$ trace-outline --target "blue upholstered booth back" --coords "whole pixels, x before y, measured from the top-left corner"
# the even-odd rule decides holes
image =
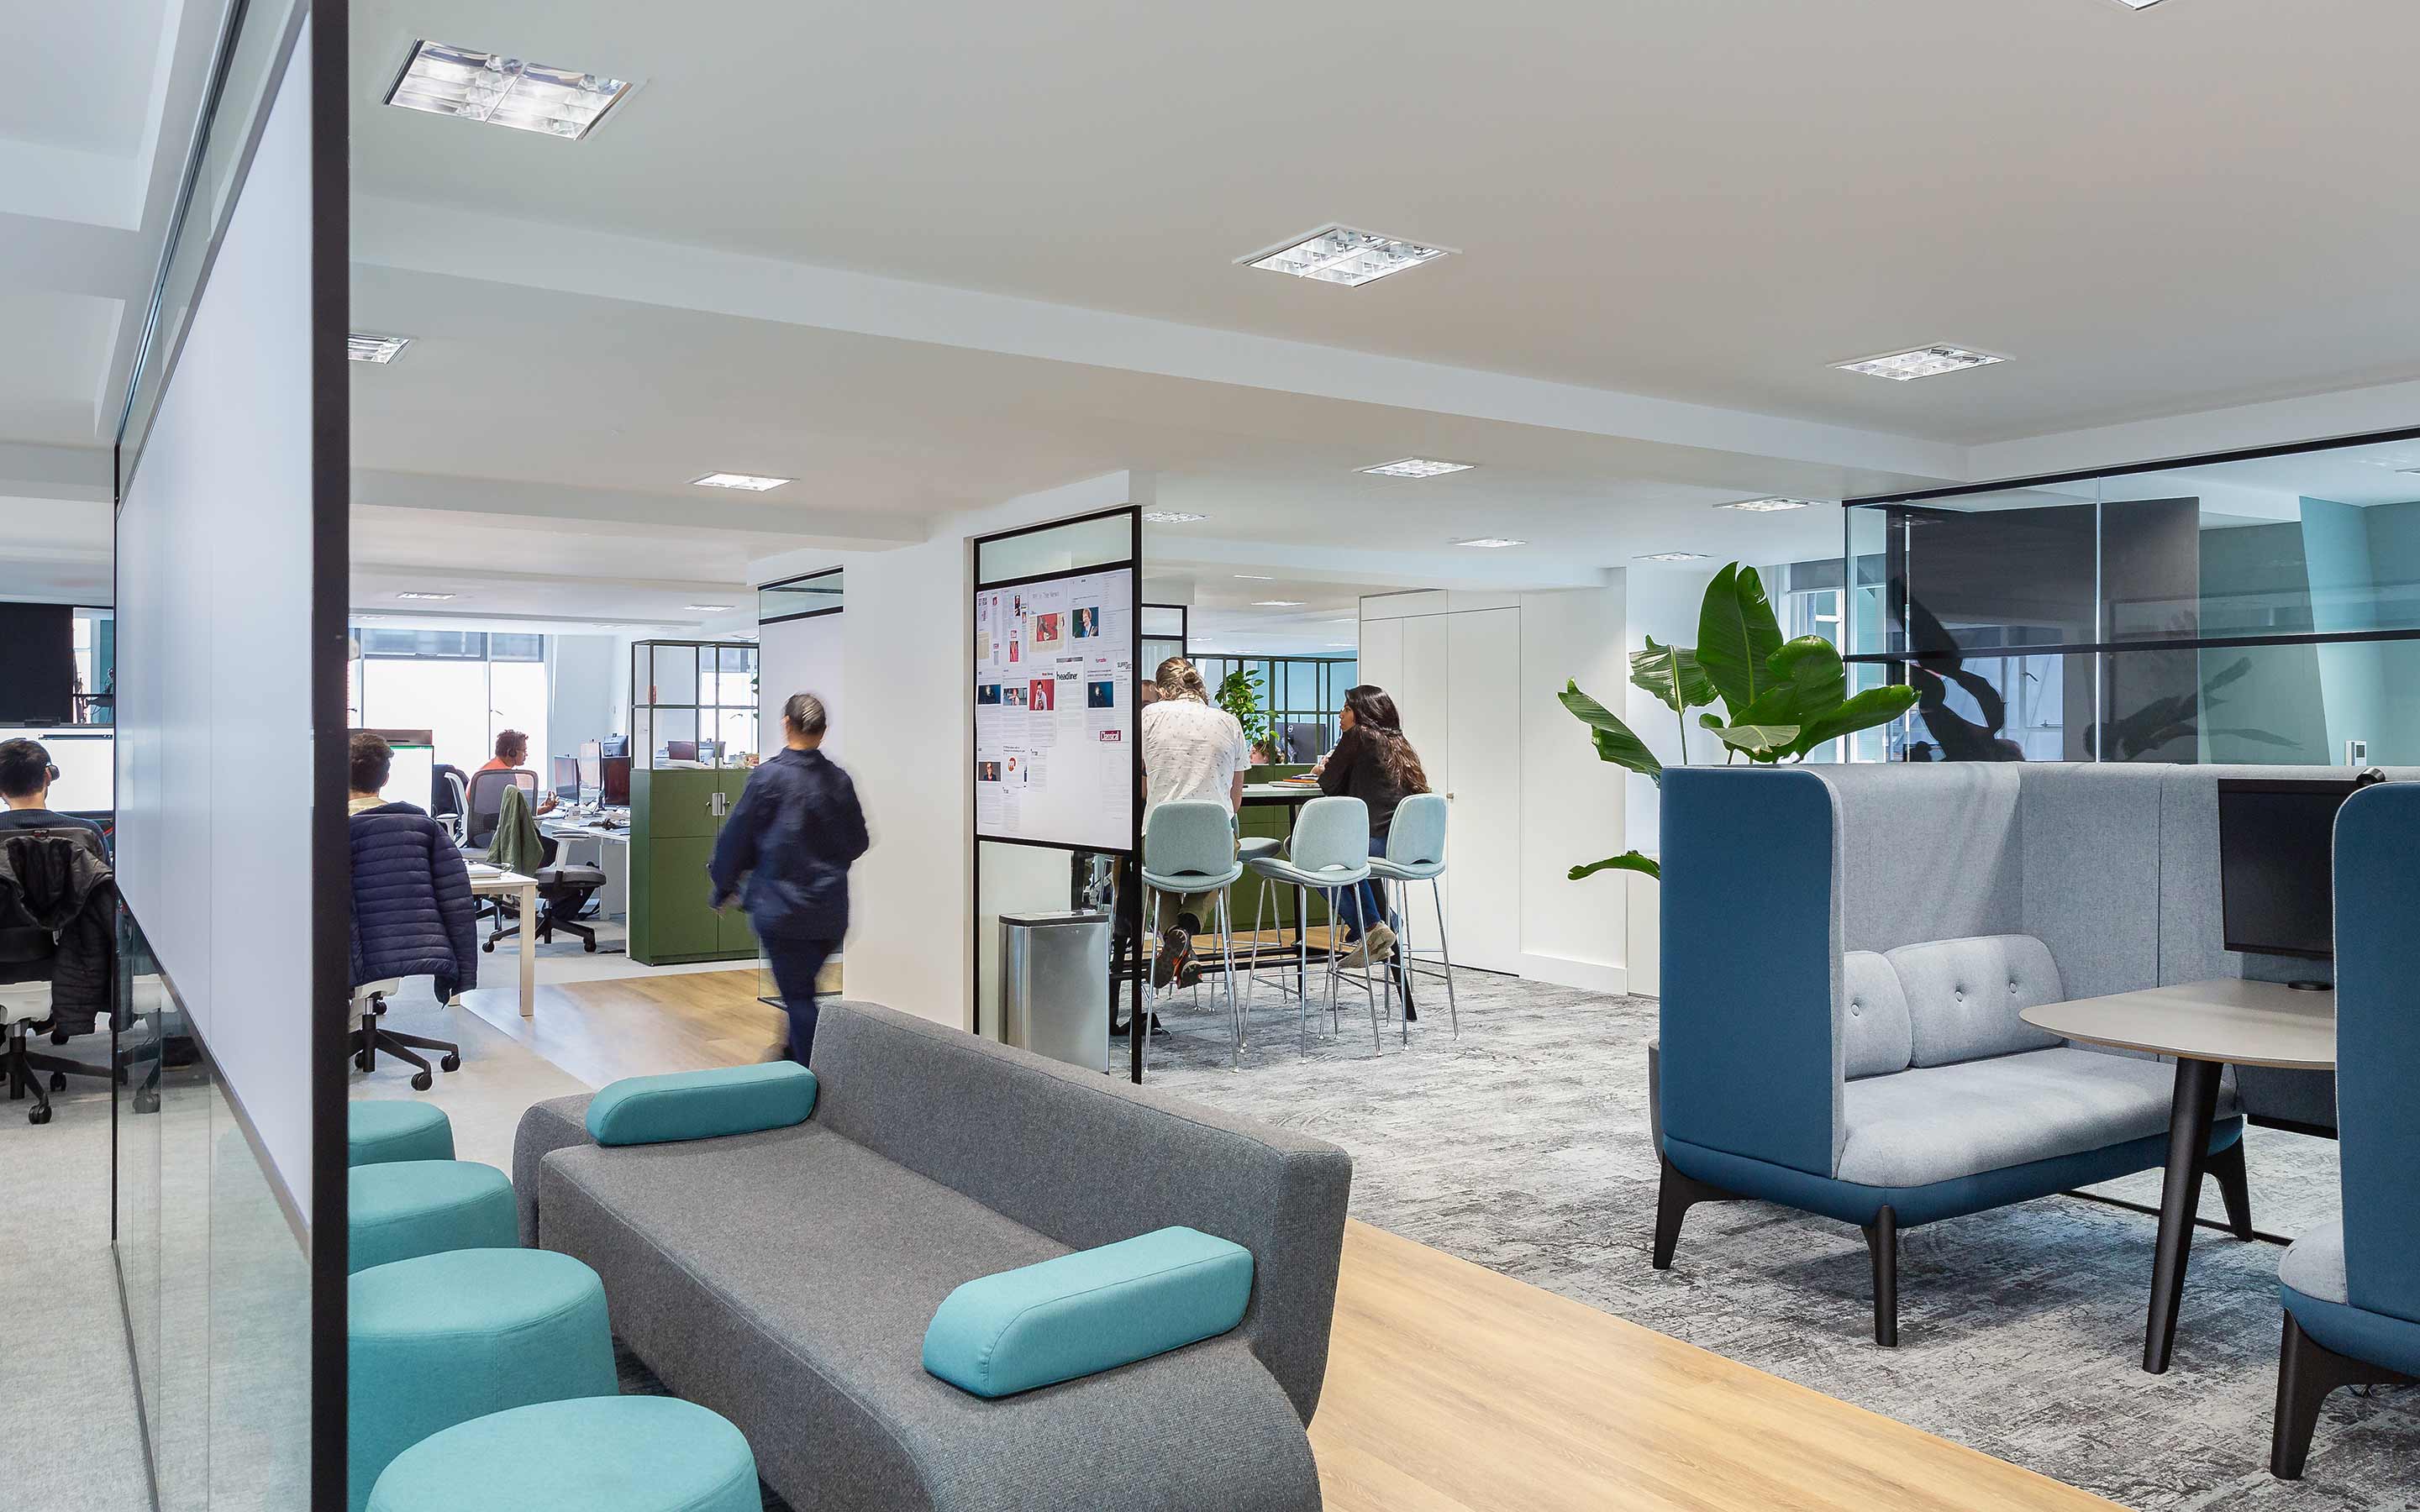
[[[2355,1307],[2420,1323],[2420,784],[2388,784],[2354,793],[2339,813],[2335,841],[2338,1084],[2347,1298]]]
[[[1842,998],[1834,791],[1809,770],[1675,769],[1666,772],[1662,791],[1662,1105],[1665,1131],[1673,1138],[1828,1178],[1834,1170],[1840,1131],[1841,1037],[1837,1028]]]

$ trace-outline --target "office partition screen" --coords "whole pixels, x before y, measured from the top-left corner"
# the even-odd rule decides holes
[[[1123,567],[1028,579],[976,590],[973,677],[977,839],[1041,843],[1102,852],[1124,852],[1133,845],[1137,709],[1135,571]]]

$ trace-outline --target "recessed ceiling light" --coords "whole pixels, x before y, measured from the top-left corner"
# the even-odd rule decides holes
[[[1357,470],[1367,474],[1403,478],[1424,478],[1470,470],[1475,465],[1459,462],[1414,457],[1408,457],[1383,464]]]
[[[780,477],[715,472],[692,480],[693,486],[760,492],[775,488],[794,480]]]
[[[1141,517],[1145,522],[1156,524],[1171,524],[1194,522],[1208,518],[1206,515],[1189,512],[1155,510],[1143,512]]]
[[[685,607],[688,610],[701,612],[721,612],[731,610],[735,606],[727,604],[691,604]]]
[[[1469,538],[1457,539],[1450,543],[1458,546],[1492,549],[1523,546],[1528,543],[1522,539],[1495,536],[1480,536]]]
[[[1353,287],[1448,255],[1452,250],[1412,242],[1333,224],[1299,239],[1239,258],[1239,264]]]
[[[1769,498],[1723,503],[1714,507],[1722,509],[1750,512],[1776,512],[1796,510],[1811,507],[1814,501],[1801,499]]]
[[[1305,601],[1279,600],[1267,600],[1264,601],[1253,601],[1252,607],[1304,607]]]
[[[1662,563],[1678,563],[1705,560],[1705,553],[1678,551],[1674,552],[1651,553],[1639,555],[1636,560]]]
[[[352,332],[347,338],[347,353],[349,361],[383,364],[393,362],[410,343],[411,338]]]
[[[444,115],[572,140],[583,138],[610,108],[629,92],[629,82],[423,39],[417,42],[384,102],[406,110]]]
[[[2009,359],[1996,355],[1948,345],[1931,345],[1887,354],[1832,364],[1835,368],[1899,381],[1904,381],[2002,363]]]
[[[2145,9],[2161,3],[2161,0],[2115,0],[2115,3],[2133,10],[2138,10]]]
[[[1233,574],[1235,579],[1262,581],[1275,580],[1273,577],[1268,575],[1242,574]]]
[[[418,601],[449,601],[455,599],[458,594],[449,592],[411,591],[398,593],[396,596],[400,600]]]

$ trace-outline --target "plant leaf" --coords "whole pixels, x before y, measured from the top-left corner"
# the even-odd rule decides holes
[[[1837,647],[1820,636],[1809,635],[1790,640],[1768,658],[1768,667],[1777,681],[1776,692],[1786,690],[1793,695],[1796,711],[1806,714],[1831,709],[1846,700],[1848,689],[1846,671]]]
[[[1650,635],[1644,650],[1630,655],[1631,684],[1652,695],[1676,713],[1714,702],[1717,694],[1690,647],[1660,645]]]
[[[1835,738],[1889,722],[1906,713],[1917,701],[1917,692],[1912,686],[1897,685],[1867,689],[1849,698],[1834,708],[1812,716],[1796,734],[1792,754],[1801,754]]]
[[[1659,783],[1663,765],[1624,722],[1593,699],[1580,690],[1575,680],[1559,698],[1565,707],[1591,729],[1599,759],[1648,777]]]
[[[1767,664],[1783,644],[1778,625],[1756,569],[1734,563],[1726,566],[1709,585],[1701,605],[1697,659],[1736,721],[1777,678]]]
[[[1567,879],[1575,881],[1606,870],[1622,870],[1660,878],[1660,867],[1657,861],[1635,850],[1591,863],[1571,867]]]
[[[1772,760],[1786,752],[1800,734],[1800,727],[1793,724],[1743,725],[1718,725],[1709,726],[1725,745],[1758,759]]]

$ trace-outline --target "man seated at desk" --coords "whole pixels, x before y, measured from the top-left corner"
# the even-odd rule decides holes
[[[524,733],[508,729],[498,734],[494,748],[495,755],[478,770],[479,772],[525,770],[528,751],[528,737]],[[537,803],[533,812],[541,817],[557,808],[558,800],[553,793],[546,793]]]
[[[47,808],[51,785],[59,776],[44,745],[28,738],[14,738],[0,742],[0,831],[40,829],[84,829],[105,841],[102,826],[91,820],[55,812]]]

